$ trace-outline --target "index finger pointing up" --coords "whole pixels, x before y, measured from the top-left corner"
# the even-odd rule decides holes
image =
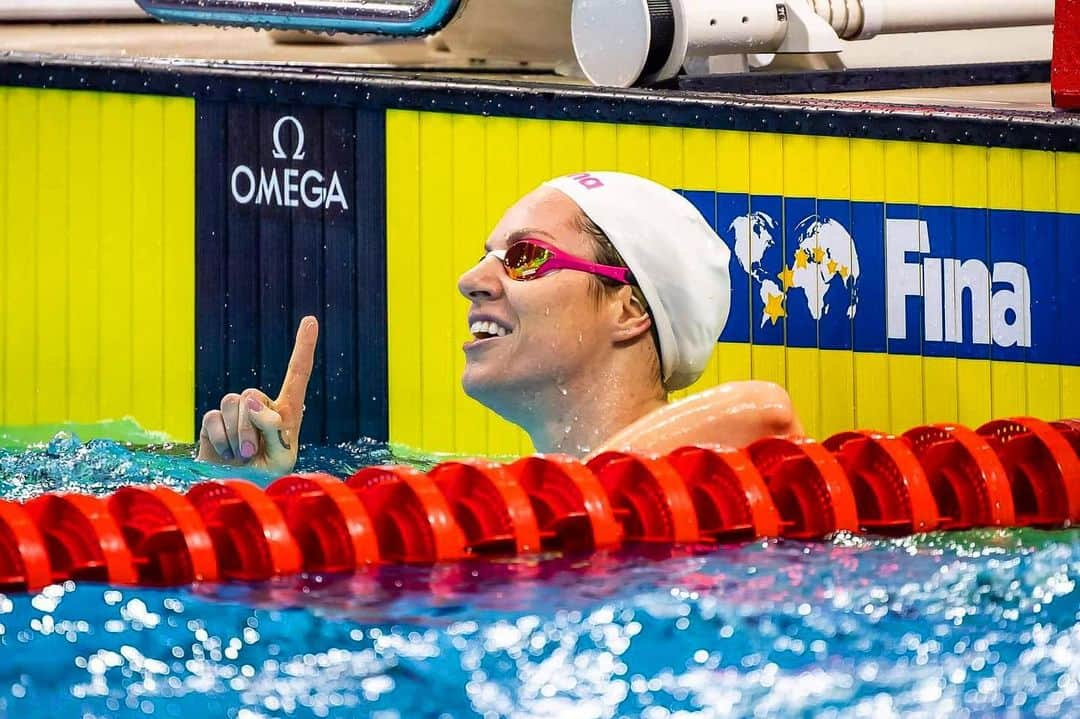
[[[302,407],[313,367],[315,350],[318,336],[318,323],[315,317],[307,316],[302,319],[297,332],[295,344],[277,401],[278,409],[296,410]]]

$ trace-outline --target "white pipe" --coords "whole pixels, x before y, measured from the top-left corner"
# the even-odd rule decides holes
[[[862,27],[853,33],[849,25],[846,32],[837,31],[844,39],[867,39],[875,35],[954,30],[1046,25],[1052,24],[1054,17],[1054,0],[845,0],[852,5],[860,5],[864,16]],[[815,0],[815,5],[821,4],[822,0]]]
[[[706,2],[699,0],[677,0],[673,5],[677,19],[686,30],[686,55],[691,56],[706,56],[724,53],[771,52],[781,44],[788,28],[787,23],[777,14],[776,3],[757,0],[729,0]]]

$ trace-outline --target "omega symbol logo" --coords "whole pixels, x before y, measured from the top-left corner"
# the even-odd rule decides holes
[[[304,145],[305,145],[305,136],[303,125],[295,116],[287,115],[280,118],[275,124],[273,130],[273,137],[274,149],[272,154],[275,159],[287,159],[287,155],[283,148],[281,135],[283,127],[286,123],[290,123],[296,128],[297,138],[297,143],[295,151],[290,158],[296,160],[301,160],[305,159]]]

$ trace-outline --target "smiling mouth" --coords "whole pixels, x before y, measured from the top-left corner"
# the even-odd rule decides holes
[[[482,340],[507,336],[512,331],[492,321],[475,321],[470,326],[470,330],[475,340]]]

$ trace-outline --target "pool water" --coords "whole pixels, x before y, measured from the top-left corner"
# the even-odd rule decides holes
[[[845,534],[823,543],[764,541],[718,548],[638,546],[596,555],[414,567],[387,567],[349,577],[298,577],[257,585],[206,585],[156,591],[67,582],[32,595],[0,595],[0,717],[232,717],[647,717],[1080,717],[1080,531],[982,530],[874,540]],[[0,497],[23,499],[47,491],[77,490],[103,494],[127,483],[162,483],[181,490],[208,476],[236,476],[238,472],[194,463],[188,447],[163,445],[142,451],[102,439],[85,443],[60,434],[46,446],[0,452]],[[402,453],[376,442],[303,449],[298,469],[346,476],[362,465],[404,460],[427,469],[437,458]],[[265,485],[271,478],[249,472],[246,476]]]

